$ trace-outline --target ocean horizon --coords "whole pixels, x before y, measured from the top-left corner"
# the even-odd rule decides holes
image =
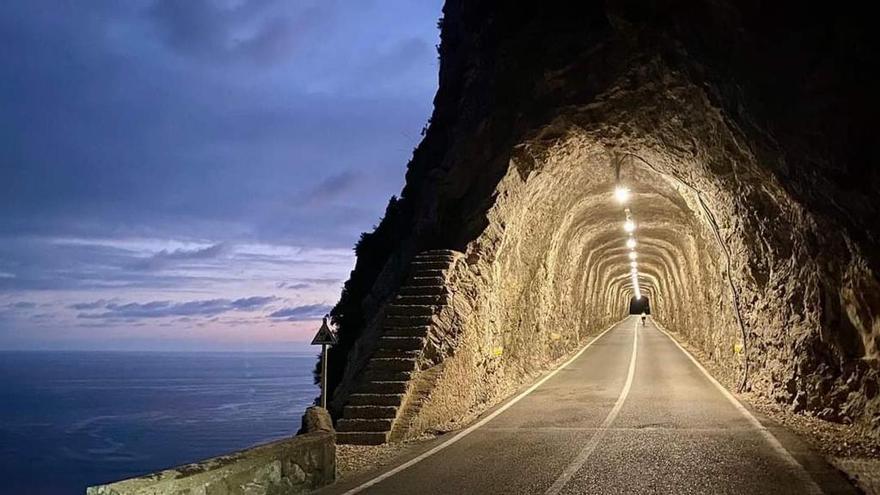
[[[292,435],[298,430],[302,411],[320,394],[312,375],[318,351],[303,345],[301,349],[281,351],[190,351],[24,350],[0,351],[0,378],[5,382],[0,394],[0,467],[4,479],[0,493],[38,495],[84,493],[86,486],[110,482],[212,457]]]

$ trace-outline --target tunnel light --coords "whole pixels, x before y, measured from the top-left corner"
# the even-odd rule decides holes
[[[637,268],[637,263],[636,261],[632,261],[631,260],[630,265],[633,269]]]
[[[635,261],[637,258],[637,253],[635,252],[630,252],[628,256],[629,256],[629,259]]]
[[[630,197],[630,190],[623,186],[617,186],[614,191],[614,196],[617,201],[622,204],[627,202]]]
[[[636,229],[636,225],[635,224],[631,219],[627,219],[625,223],[624,224],[624,230],[629,233],[631,233]]]
[[[641,291],[639,286],[637,277],[633,275],[633,281],[632,279],[634,294],[636,299],[641,299],[642,297]]]
[[[634,238],[631,237],[627,240],[626,245],[627,247],[631,249],[635,248],[636,244],[636,242]]]

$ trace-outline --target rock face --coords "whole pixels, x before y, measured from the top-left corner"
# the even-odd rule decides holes
[[[430,126],[409,167],[402,197],[391,201],[384,222],[358,245],[358,263],[333,314],[340,327],[341,345],[335,349],[332,412],[338,418],[383,338],[382,322],[418,251],[443,248],[463,253],[464,262],[446,286],[456,303],[446,351],[424,368],[435,373],[429,389],[419,391],[418,412],[408,418],[404,438],[466,417],[508,394],[627,312],[632,292],[622,206],[611,197],[614,186],[623,183],[633,191],[628,206],[635,221],[641,288],[650,299],[653,316],[703,350],[737,383],[791,407],[834,421],[853,422],[880,437],[880,399],[877,394],[880,323],[880,221],[876,204],[880,175],[868,161],[868,129],[877,108],[864,14],[853,11],[822,11],[785,2],[599,2],[447,0],[442,21],[440,85]]]

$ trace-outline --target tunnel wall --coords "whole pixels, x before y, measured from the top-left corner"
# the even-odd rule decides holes
[[[343,320],[356,305],[368,329],[403,273],[406,259],[420,249],[440,247],[465,251],[467,264],[451,288],[462,298],[458,346],[443,363],[439,379],[414,426],[424,431],[465,417],[506,395],[577,348],[587,338],[625,315],[631,292],[620,228],[624,213],[610,196],[618,174],[633,187],[645,293],[651,298],[654,317],[710,356],[724,381],[833,421],[852,422],[878,435],[877,363],[880,320],[876,207],[871,199],[878,186],[877,174],[857,152],[866,149],[861,131],[843,132],[868,119],[849,94],[860,95],[857,74],[822,71],[821,62],[844,56],[849,42],[816,29],[828,18],[799,5],[797,15],[786,18],[800,43],[776,39],[779,26],[767,24],[767,18],[784,12],[783,7],[698,1],[687,9],[674,2],[649,2],[636,7],[628,2],[536,2],[513,6],[502,2],[449,0],[442,19],[440,85],[430,126],[408,169],[407,183],[393,216],[378,227],[396,226],[381,248],[365,249],[351,278],[367,289],[346,292],[335,312],[342,337],[367,350],[375,334]],[[357,373],[358,361],[351,353],[333,403],[344,404],[346,386]],[[838,25],[859,34],[852,18],[837,18]],[[801,46],[816,48],[812,63],[800,55]],[[800,85],[811,80],[823,90]]]

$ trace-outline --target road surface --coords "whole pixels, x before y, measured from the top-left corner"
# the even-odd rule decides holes
[[[748,411],[722,388],[669,337],[649,321],[643,328],[636,316],[626,318],[591,342],[582,352],[538,386],[492,410],[472,427],[446,435],[408,454],[391,466],[347,479],[325,489],[320,493],[411,494],[563,494],[680,493],[743,494],[766,493],[854,493],[848,482],[794,436]]]

